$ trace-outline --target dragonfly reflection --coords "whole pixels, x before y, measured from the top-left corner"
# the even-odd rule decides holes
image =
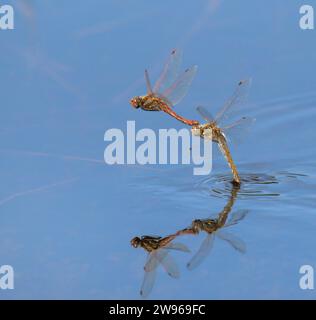
[[[240,183],[240,178],[235,163],[234,163],[227,143],[227,139],[230,139],[238,143],[241,139],[243,135],[256,119],[248,117],[243,117],[237,121],[227,126],[221,127],[219,126],[223,121],[228,119],[232,112],[236,111],[236,107],[243,102],[249,89],[250,84],[250,80],[244,80],[239,82],[237,88],[232,96],[220,110],[214,118],[212,116],[206,109],[200,106],[196,109],[200,114],[208,123],[196,125],[192,127],[192,134],[212,141],[217,143],[222,153],[226,159],[232,171],[234,184],[239,185]]]
[[[238,193],[239,187],[233,187],[229,200],[223,210],[219,213],[218,217],[214,219],[210,218],[204,219],[197,219],[193,221],[190,227],[177,232],[177,235],[190,234],[197,234],[202,231],[206,232],[207,236],[201,245],[198,251],[188,263],[187,265],[188,269],[192,270],[201,264],[201,263],[210,252],[213,246],[215,236],[229,243],[233,248],[242,253],[246,252],[246,246],[244,242],[240,239],[234,235],[228,232],[224,231],[226,228],[236,224],[245,217],[249,210],[239,210],[234,212],[230,214],[234,203]],[[228,220],[229,213],[230,215]]]
[[[185,96],[197,71],[197,66],[193,66],[187,69],[178,77],[178,71],[180,64],[180,52],[177,50],[173,50],[161,74],[153,88],[152,88],[147,70],[145,70],[145,77],[147,89],[147,94],[143,96],[136,96],[130,100],[131,105],[136,108],[140,108],[147,111],[163,111],[180,121],[191,126],[200,124],[198,121],[187,119],[175,113],[172,107],[179,103]]]
[[[152,289],[154,285],[156,273],[156,269],[160,263],[164,269],[171,277],[175,278],[179,278],[179,270],[175,262],[169,253],[169,249],[179,250],[185,252],[190,252],[188,248],[184,244],[171,242],[175,239],[176,235],[170,235],[165,237],[154,236],[150,236],[134,237],[131,241],[131,245],[136,248],[140,246],[148,252],[148,257],[144,269],[145,272],[143,282],[141,288],[140,293],[144,298],[148,296]]]

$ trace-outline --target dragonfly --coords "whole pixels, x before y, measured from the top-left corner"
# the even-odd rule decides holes
[[[130,104],[135,108],[140,108],[147,111],[163,111],[181,122],[190,126],[197,125],[200,123],[195,120],[190,120],[183,117],[176,113],[172,108],[184,98],[190,86],[197,71],[197,66],[195,65],[185,70],[182,74],[178,75],[181,57],[181,54],[179,50],[173,49],[158,79],[152,88],[148,71],[145,69],[145,78],[147,91],[146,95],[133,97],[130,101]]]
[[[240,185],[241,181],[237,168],[234,162],[228,146],[228,140],[231,140],[236,143],[240,142],[247,131],[255,121],[255,118],[249,117],[243,117],[231,124],[222,127],[222,123],[226,120],[236,111],[238,105],[242,105],[247,95],[251,82],[250,78],[239,82],[235,91],[228,101],[227,101],[214,118],[203,106],[196,107],[198,112],[207,123],[192,126],[191,131],[193,135],[210,140],[218,144],[220,150],[226,159],[233,175],[233,184]]]
[[[131,245],[136,248],[141,247],[148,252],[148,257],[144,267],[145,272],[143,281],[140,292],[141,296],[145,298],[149,295],[153,288],[156,276],[156,270],[159,264],[161,264],[165,271],[173,278],[179,278],[180,274],[177,265],[174,260],[169,253],[170,249],[176,250],[184,252],[191,252],[184,244],[172,242],[176,236],[175,234],[164,237],[156,236],[150,236],[134,237],[131,241]]]
[[[208,234],[197,252],[187,264],[187,267],[190,271],[200,265],[212,249],[215,237],[217,237],[229,243],[233,248],[242,253],[246,252],[246,246],[243,241],[231,233],[225,231],[225,229],[234,225],[243,219],[248,214],[248,210],[238,210],[230,214],[239,190],[239,187],[232,187],[231,195],[227,203],[221,212],[219,213],[217,218],[195,219],[192,223],[190,227],[177,232],[177,235],[191,234],[196,235],[201,232],[205,232]]]

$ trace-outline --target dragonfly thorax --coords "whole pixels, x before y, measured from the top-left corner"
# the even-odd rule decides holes
[[[157,249],[161,246],[161,239],[163,238],[156,236],[143,236],[140,238],[136,236],[131,240],[131,244],[134,248],[138,248],[139,246],[143,248],[147,251],[150,252]]]
[[[216,142],[218,141],[220,135],[222,135],[221,129],[214,123],[208,123],[204,124],[191,127],[191,131],[194,136],[201,136],[199,137],[204,138],[208,137],[208,138],[212,137],[212,140]]]
[[[193,229],[199,231],[214,232],[218,227],[218,221],[215,219],[208,219],[204,220],[196,219],[198,220],[194,220],[192,224]]]
[[[132,106],[136,108],[140,108],[147,111],[159,111],[163,109],[164,109],[165,101],[160,98],[152,94],[148,94],[150,95],[140,96],[134,97],[130,102]]]

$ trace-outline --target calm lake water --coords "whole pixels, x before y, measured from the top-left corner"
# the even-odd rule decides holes
[[[230,206],[229,216],[241,210],[247,213],[244,218],[226,229],[246,245],[243,254],[217,236],[212,249],[197,268],[188,271],[187,264],[199,249],[207,235],[202,232],[196,236],[183,236],[176,241],[187,245],[191,253],[170,252],[181,272],[180,279],[173,279],[159,266],[150,299],[315,299],[315,290],[302,290],[299,285],[301,265],[316,267],[315,235],[316,225],[316,150],[315,146],[316,94],[315,78],[316,56],[316,31],[299,29],[299,9],[303,1],[231,1],[172,2],[167,4],[144,1],[82,1],[57,3],[52,0],[8,1],[15,8],[15,30],[0,31],[1,57],[0,177],[2,182],[0,186],[0,266],[9,263],[15,270],[15,290],[0,290],[0,299],[139,299],[147,254],[144,250],[131,248],[130,241],[134,236],[149,235],[166,236],[190,225],[192,220],[218,216],[226,206]],[[184,51],[182,68],[198,63],[199,70],[187,96],[175,109],[184,117],[201,120],[194,107],[201,104],[214,113],[231,94],[240,79],[251,77],[253,81],[249,97],[240,114],[255,117],[256,121],[243,143],[230,148],[243,182],[237,193],[232,190],[230,169],[214,144],[213,169],[209,176],[192,175],[193,165],[131,165],[111,166],[104,163],[103,154],[107,144],[104,140],[104,132],[112,127],[126,131],[127,120],[136,120],[136,129],[184,128],[182,124],[162,112],[147,112],[132,109],[128,102],[132,96],[146,93],[143,69],[148,68],[154,81],[171,49],[177,47]]]

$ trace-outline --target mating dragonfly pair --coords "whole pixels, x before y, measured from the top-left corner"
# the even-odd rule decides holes
[[[239,188],[235,186],[232,189],[230,197],[226,205],[216,218],[199,219],[195,219],[190,226],[166,237],[150,236],[134,237],[131,241],[131,245],[136,248],[141,247],[148,253],[148,257],[144,267],[145,272],[140,294],[145,298],[149,295],[154,285],[157,267],[161,265],[171,278],[179,278],[180,274],[178,267],[176,263],[170,254],[170,250],[175,250],[185,252],[191,252],[186,245],[173,241],[178,237],[184,235],[196,235],[203,231],[207,234],[198,251],[193,256],[187,264],[187,267],[190,271],[199,266],[210,252],[213,246],[214,241],[216,237],[227,242],[236,250],[242,253],[246,252],[246,246],[244,242],[236,236],[229,232],[225,231],[226,228],[235,225],[247,215],[248,210],[238,210],[233,212],[229,215],[236,199]]]
[[[130,100],[131,105],[136,108],[140,108],[146,111],[163,111],[183,123],[192,127],[191,131],[193,135],[210,140],[217,143],[222,153],[226,159],[232,171],[233,177],[233,183],[239,185],[241,181],[236,166],[233,161],[227,142],[228,137],[236,143],[256,119],[248,117],[243,117],[237,121],[227,126],[222,126],[222,123],[230,118],[232,111],[236,111],[238,105],[241,105],[247,94],[251,81],[249,80],[243,80],[239,82],[237,88],[232,96],[220,110],[214,118],[211,115],[204,107],[199,106],[197,110],[207,123],[201,125],[198,121],[187,119],[177,114],[172,108],[182,100],[187,92],[197,71],[197,66],[193,66],[187,69],[180,75],[178,75],[181,55],[178,50],[173,50],[161,74],[153,87],[152,87],[148,73],[145,69],[145,77],[147,89],[147,94],[143,96],[136,96]]]

